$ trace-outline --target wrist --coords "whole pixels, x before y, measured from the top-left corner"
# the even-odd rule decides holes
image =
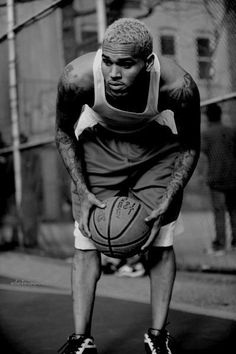
[[[163,197],[160,203],[159,204],[158,208],[160,212],[160,215],[164,215],[168,208],[170,204],[171,200],[170,198]]]
[[[83,183],[78,183],[80,182],[76,183],[76,187],[78,195],[81,197],[88,196],[90,194],[89,190],[88,190],[86,185]]]

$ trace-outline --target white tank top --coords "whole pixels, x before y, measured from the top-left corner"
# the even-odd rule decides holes
[[[174,134],[177,133],[172,111],[167,110],[159,113],[158,108],[159,84],[160,80],[160,65],[157,57],[154,53],[155,59],[150,74],[149,92],[145,110],[141,113],[125,111],[115,108],[108,103],[105,96],[105,89],[104,80],[101,68],[102,56],[102,51],[100,48],[96,53],[93,65],[94,85],[95,99],[93,108],[91,108],[85,104],[84,109],[80,116],[75,132],[77,138],[85,128],[90,127],[98,123],[102,125],[109,130],[121,133],[129,133],[136,132],[143,129],[147,124],[154,120],[155,120],[160,124],[169,126]]]

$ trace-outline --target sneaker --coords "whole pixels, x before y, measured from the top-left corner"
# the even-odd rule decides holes
[[[146,354],[172,354],[172,352],[170,349],[169,344],[169,340],[170,336],[168,332],[169,331],[163,330],[158,332],[160,333],[157,336],[152,334],[150,328],[147,333],[144,336],[144,344],[145,346]]]
[[[142,263],[137,263],[133,265],[124,265],[117,270],[115,274],[120,277],[140,277],[145,275],[145,269]]]
[[[66,343],[58,350],[58,353],[63,354],[97,354],[97,350],[92,337],[86,337],[82,336],[77,338],[74,334],[70,336],[69,336]]]
[[[211,248],[207,250],[206,249],[206,254],[208,255],[221,256],[225,255],[225,249],[216,249],[218,250]]]
[[[224,245],[223,245],[217,241],[216,240],[212,242],[212,247],[210,248],[206,251],[207,255],[210,255],[221,256],[225,255],[225,249]]]
[[[231,250],[236,250],[236,241],[232,241],[231,246]]]
[[[108,264],[102,265],[102,270],[103,274],[107,275],[112,274],[114,274],[116,271],[116,267],[115,265],[111,263],[106,263]]]

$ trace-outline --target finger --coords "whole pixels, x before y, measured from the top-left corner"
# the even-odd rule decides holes
[[[89,214],[87,211],[84,216],[84,225],[83,223],[84,227],[84,231],[89,239],[90,237],[91,239],[91,233],[88,226],[89,220]]]
[[[105,208],[106,206],[106,204],[105,203],[98,200],[99,199],[94,199],[93,204],[100,208]]]
[[[91,238],[91,233],[89,229],[87,224],[85,225],[84,226],[84,231],[86,235],[86,237]]]
[[[157,232],[156,228],[154,229],[152,229],[151,233],[148,239],[145,244],[141,247],[141,252],[145,252],[148,248],[153,242],[155,239]]]
[[[87,209],[86,211],[84,211],[81,223],[81,228],[80,226],[81,231],[85,237],[91,238],[91,234],[88,226],[89,218],[89,213]]]
[[[157,218],[157,214],[154,212],[152,212],[149,216],[145,218],[145,222],[149,222],[153,221]]]
[[[84,232],[84,228],[82,224],[82,222],[79,226],[79,229],[83,236],[87,238],[88,237],[85,231]]]

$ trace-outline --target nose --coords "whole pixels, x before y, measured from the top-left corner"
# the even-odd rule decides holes
[[[121,76],[121,74],[119,66],[118,66],[115,64],[113,64],[111,68],[110,75],[111,78],[113,79],[120,78]]]

